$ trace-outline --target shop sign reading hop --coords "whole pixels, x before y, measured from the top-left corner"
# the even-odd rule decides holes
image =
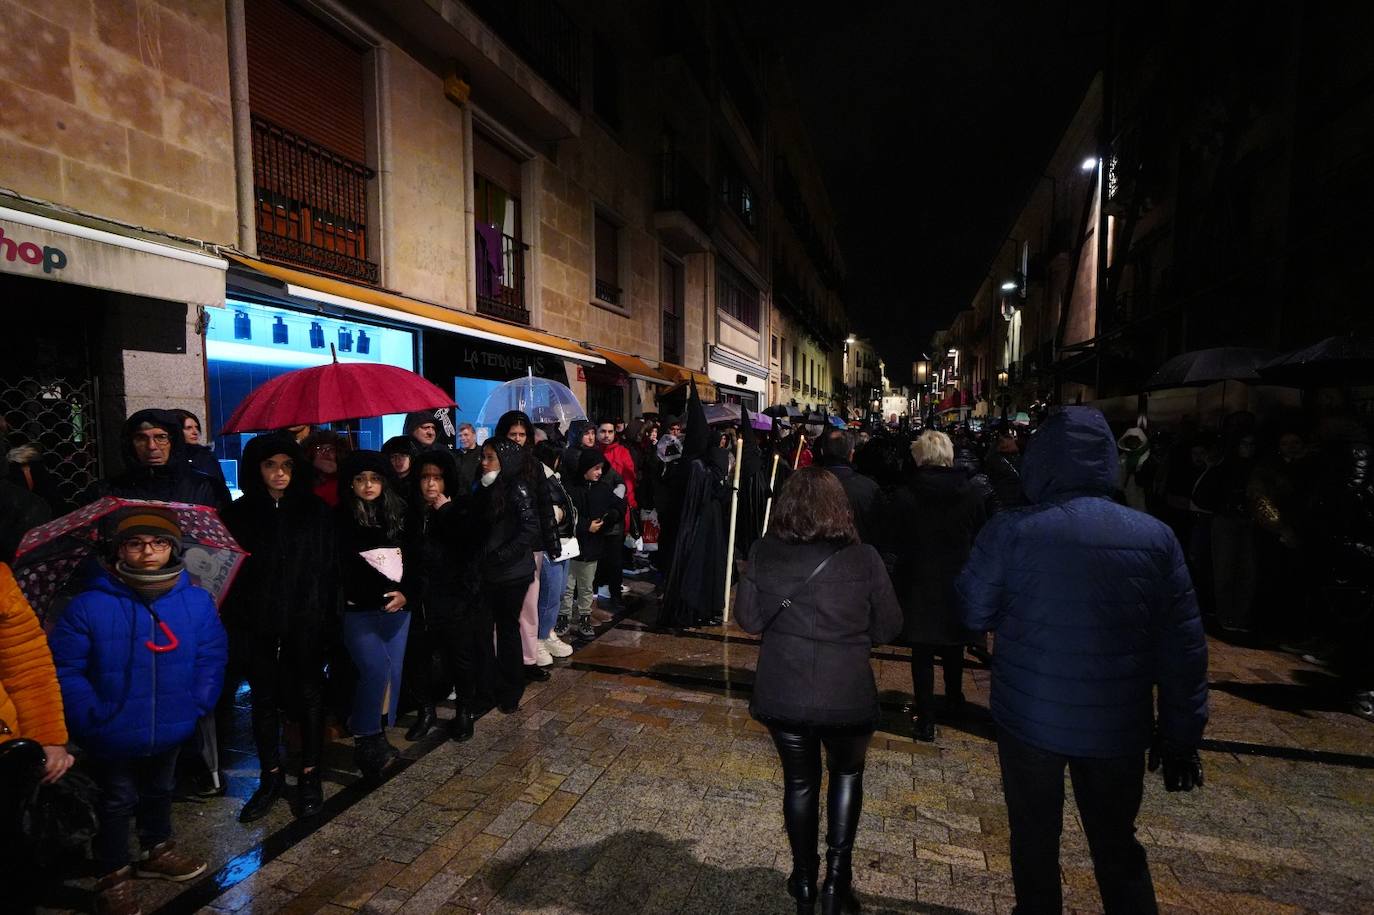
[[[33,242],[17,242],[5,234],[4,228],[0,226],[0,256],[11,263],[17,259],[34,266],[41,264],[44,273],[52,273],[67,267],[68,259],[66,254],[62,249],[52,246],[41,246]]]

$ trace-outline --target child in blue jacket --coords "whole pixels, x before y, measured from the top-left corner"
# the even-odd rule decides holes
[[[199,877],[207,865],[177,852],[171,839],[171,808],[179,747],[193,734],[198,720],[213,710],[222,685],[227,656],[227,637],[209,593],[191,584],[181,559],[182,535],[174,513],[152,505],[127,508],[112,519],[112,562],[97,571],[87,589],[68,604],[50,639],[72,740],[85,749],[92,773],[102,790],[99,804],[100,828],[92,847],[101,877],[96,886],[98,913],[138,912],[133,876],[183,881]],[[131,820],[135,821],[142,852],[131,867],[128,840]]]

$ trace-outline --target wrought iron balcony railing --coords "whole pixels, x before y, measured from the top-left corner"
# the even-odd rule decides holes
[[[577,24],[555,0],[466,0],[469,6],[542,77],[568,100],[576,104],[580,101],[581,77],[581,39]]]
[[[530,314],[525,303],[524,252],[530,247],[518,239],[498,232],[479,221],[477,226],[475,259],[477,267],[477,311],[482,314],[521,324],[530,324]]]
[[[255,115],[251,128],[258,253],[347,278],[375,284],[378,279],[378,265],[368,257],[368,184],[375,176],[374,171]]]

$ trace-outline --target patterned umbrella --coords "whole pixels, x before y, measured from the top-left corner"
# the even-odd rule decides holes
[[[194,504],[151,502],[105,496],[96,502],[30,530],[19,545],[13,571],[21,589],[41,619],[45,620],[63,595],[70,596],[68,588],[82,564],[101,550],[104,543],[104,519],[123,508],[138,505],[154,505],[175,512],[183,537],[185,566],[194,584],[205,589],[220,604],[246,554],[233,538],[213,508]]]

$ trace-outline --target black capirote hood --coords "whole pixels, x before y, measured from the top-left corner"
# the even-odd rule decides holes
[[[293,470],[287,492],[288,497],[305,497],[312,493],[313,469],[305,459],[303,451],[293,436],[282,432],[256,436],[245,445],[240,459],[239,486],[246,496],[267,495],[267,488],[259,468],[261,462],[275,455],[285,455],[293,461]]]

